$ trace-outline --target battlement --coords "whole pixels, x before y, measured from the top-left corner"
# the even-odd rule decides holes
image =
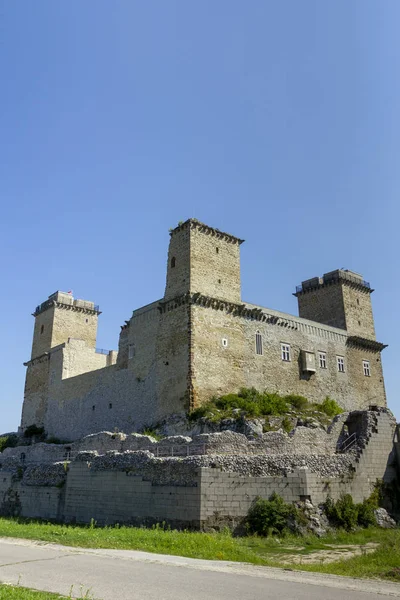
[[[170,230],[170,235],[172,236],[177,233],[186,229],[198,229],[202,233],[213,236],[217,239],[220,239],[228,242],[235,243],[241,245],[245,240],[239,238],[228,233],[220,231],[219,229],[211,227],[203,223],[196,219],[191,218],[181,223],[176,227]]]
[[[80,299],[75,299],[72,294],[73,293],[67,292],[57,291],[50,295],[46,301],[37,306],[32,314],[35,317],[54,306],[63,307],[61,306],[89,311],[90,312],[100,314],[99,306],[94,304],[93,302]]]
[[[345,282],[371,293],[374,291],[371,287],[370,283],[364,280],[362,275],[346,269],[338,269],[325,274],[321,277],[316,277],[303,281],[300,286],[296,286],[296,292],[293,294],[297,297],[302,294],[315,290],[324,286],[335,284],[341,282]]]

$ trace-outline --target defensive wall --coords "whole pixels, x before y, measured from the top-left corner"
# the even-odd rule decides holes
[[[200,435],[193,439],[181,436],[171,437],[158,442],[146,436],[103,433],[91,436],[68,446],[38,444],[6,450],[0,456],[0,514],[86,523],[93,519],[102,524],[122,523],[145,524],[165,521],[174,526],[206,529],[227,524],[235,526],[243,519],[255,497],[269,497],[274,490],[287,501],[311,500],[316,505],[330,496],[337,499],[342,493],[351,493],[355,501],[361,501],[371,493],[376,480],[392,481],[396,477],[393,441],[396,423],[387,408],[370,411],[356,411],[336,418],[328,432],[298,427],[291,436],[281,432],[265,434],[255,441],[233,432]],[[311,431],[315,444],[310,447]]]

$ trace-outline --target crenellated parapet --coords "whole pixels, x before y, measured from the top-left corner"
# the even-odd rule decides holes
[[[241,239],[226,232],[224,232],[216,228],[211,227],[203,223],[196,219],[191,218],[186,221],[181,223],[176,227],[170,230],[170,236],[172,236],[179,232],[183,231],[186,229],[198,230],[199,232],[213,237],[217,240],[221,240],[230,243],[241,245],[245,240]]]

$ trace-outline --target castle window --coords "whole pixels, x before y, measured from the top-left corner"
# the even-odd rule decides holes
[[[338,356],[337,357],[337,366],[338,372],[342,372],[343,373],[345,372],[344,357]]]
[[[112,403],[109,403],[109,409],[112,409]]]
[[[263,355],[263,344],[261,332],[257,331],[255,337],[255,346],[256,354],[259,355]]]
[[[95,405],[92,406],[92,411],[95,411]]]
[[[43,334],[44,329],[44,325],[42,325],[40,330],[40,334]]]
[[[134,357],[135,353],[135,348],[134,344],[131,344],[129,345],[128,358],[131,359]]]
[[[65,447],[64,452],[64,459],[66,460],[70,460],[71,458],[71,447]]]
[[[357,305],[361,304],[360,303],[358,297],[357,300]]]
[[[369,377],[371,376],[370,363],[369,361],[365,360],[363,360],[363,371],[365,376]]]
[[[216,248],[216,252],[218,255],[219,251],[219,249],[217,246]]]
[[[288,362],[291,360],[290,351],[290,345],[281,343],[281,355],[282,361]]]
[[[86,317],[86,323],[88,323],[88,319]]]
[[[221,279],[218,279],[218,283],[221,284]]]
[[[221,343],[222,343],[222,347],[225,348],[229,347],[228,346],[228,339],[226,338],[222,338]]]
[[[174,257],[172,257],[171,262],[171,268],[175,268],[176,262],[176,258]]]
[[[319,352],[319,364],[320,368],[326,369],[327,367],[326,353],[324,352]]]

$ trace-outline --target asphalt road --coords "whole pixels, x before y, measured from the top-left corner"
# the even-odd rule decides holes
[[[217,561],[206,561],[132,551],[78,549],[32,541],[0,538],[0,581],[63,594],[68,594],[73,586],[73,595],[80,599],[90,589],[90,596],[98,600],[266,600],[274,599],[299,600],[383,600],[385,596],[400,597],[400,584],[394,584],[298,572]]]

